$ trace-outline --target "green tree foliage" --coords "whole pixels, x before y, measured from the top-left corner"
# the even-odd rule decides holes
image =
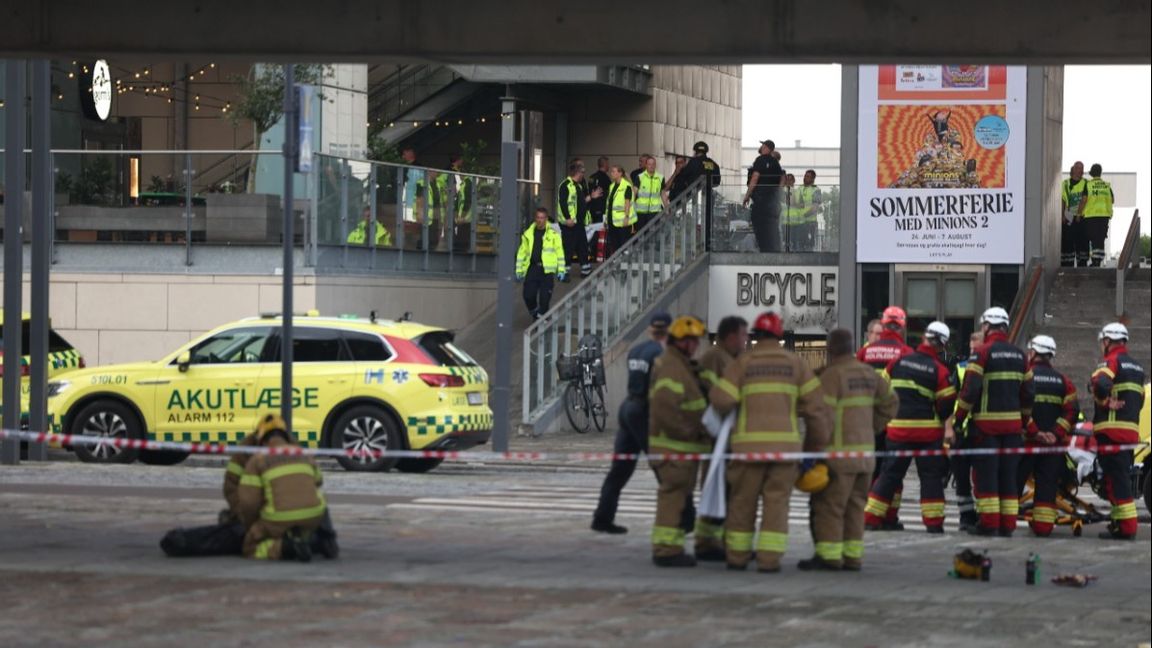
[[[254,64],[247,76],[236,76],[232,79],[238,86],[238,98],[235,109],[227,115],[234,125],[246,120],[254,126],[254,148],[259,149],[263,135],[279,121],[283,114],[285,83],[283,66],[276,64]],[[297,84],[320,84],[330,73],[330,68],[320,64],[295,64],[294,77]],[[249,173],[248,190],[252,191],[254,187],[258,157],[254,154]]]

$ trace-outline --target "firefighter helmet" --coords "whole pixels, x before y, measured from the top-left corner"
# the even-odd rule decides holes
[[[271,434],[278,433],[282,434],[287,440],[288,436],[287,426],[283,418],[278,414],[269,413],[263,416],[259,421],[256,428],[256,433],[257,443],[264,445]]]
[[[946,345],[950,337],[950,330],[948,326],[942,322],[938,321],[933,321],[927,326],[924,338],[937,341],[941,345]]]
[[[1129,338],[1129,333],[1127,327],[1123,324],[1119,322],[1113,322],[1103,327],[1098,336],[1099,340],[1109,339],[1115,341],[1127,341]]]
[[[889,306],[882,311],[881,324],[885,326],[891,324],[895,324],[902,328],[906,327],[906,312],[900,306]]]
[[[671,337],[680,339],[693,337],[698,338],[706,335],[706,328],[704,323],[696,317],[690,316],[682,316],[673,321],[668,330],[668,332]]]
[[[773,312],[766,312],[758,316],[753,326],[753,331],[757,333],[767,334],[779,339],[783,338],[783,322],[779,315]]]
[[[1029,343],[1029,348],[1039,354],[1056,356],[1057,346],[1055,341],[1052,337],[1045,335],[1036,335]]]
[[[795,487],[802,492],[811,493],[818,493],[824,490],[829,484],[829,475],[827,465],[823,463],[816,463],[802,472],[795,482]]]
[[[1008,326],[1010,322],[1009,315],[1005,309],[1000,307],[990,307],[981,316],[981,323],[986,323],[995,326]]]

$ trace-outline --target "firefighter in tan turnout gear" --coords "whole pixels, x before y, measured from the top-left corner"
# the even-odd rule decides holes
[[[826,449],[830,452],[845,451],[872,451],[875,437],[897,413],[899,401],[889,382],[868,365],[853,358],[853,341],[851,331],[838,328],[829,334],[827,344],[828,364],[819,375],[832,425],[832,437]],[[799,568],[803,570],[821,569],[858,571],[862,567],[865,508],[875,459],[871,457],[830,459],[826,461],[830,476],[828,488],[812,496],[812,527],[816,556],[799,562]]]
[[[651,374],[649,396],[650,417],[649,428],[649,452],[658,485],[656,517],[652,532],[653,563],[662,567],[695,567],[696,559],[684,552],[685,530],[680,526],[682,512],[694,490],[700,461],[662,458],[660,454],[691,453],[705,453],[711,450],[711,439],[702,422],[707,403],[691,360],[699,345],[699,338],[706,334],[705,324],[695,317],[683,316],[674,320],[668,330],[668,342],[664,353],[656,358]]]
[[[313,533],[321,525],[326,509],[326,502],[320,490],[322,479],[320,471],[312,459],[307,457],[261,454],[248,459],[238,487],[236,510],[246,529],[243,545],[243,556],[256,559],[309,561],[313,557],[310,545]],[[269,413],[260,420],[255,434],[258,445],[274,448],[297,445],[280,416]]]
[[[731,437],[731,452],[736,453],[822,451],[829,438],[823,394],[819,380],[804,360],[795,354],[780,347],[783,331],[782,321],[776,313],[765,313],[756,320],[752,330],[757,346],[730,363],[718,384],[710,390],[710,402],[722,416],[739,406],[736,426]],[[799,474],[798,461],[753,462],[732,460],[726,470],[730,493],[725,530],[728,568],[739,570],[746,569],[754,550],[759,572],[776,572],[780,570],[780,560],[787,547],[789,496]],[[763,512],[759,537],[753,542],[757,506],[762,500]],[[802,437],[797,417],[805,419],[806,431]]]

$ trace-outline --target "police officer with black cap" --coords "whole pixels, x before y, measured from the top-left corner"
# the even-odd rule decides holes
[[[705,141],[698,141],[693,145],[694,156],[678,169],[668,181],[669,186],[680,187],[686,187],[702,176],[706,177],[705,186],[706,205],[705,214],[705,233],[706,249],[711,250],[713,200],[711,187],[718,187],[721,183],[720,166],[708,156],[709,146]]]

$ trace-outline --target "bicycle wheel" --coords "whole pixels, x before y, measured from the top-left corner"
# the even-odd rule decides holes
[[[604,432],[607,420],[607,409],[604,394],[604,387],[600,385],[594,386],[585,386],[585,393],[588,398],[591,418],[598,432]]]
[[[582,388],[574,381],[570,381],[565,389],[564,398],[565,411],[569,421],[577,433],[587,433],[591,423],[588,408]]]

